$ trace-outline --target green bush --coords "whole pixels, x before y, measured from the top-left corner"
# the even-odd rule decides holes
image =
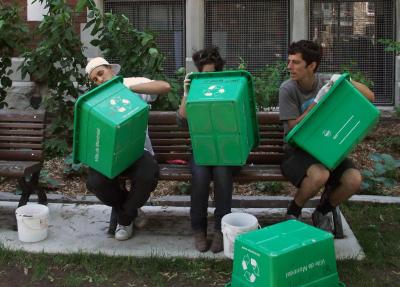
[[[349,73],[350,76],[352,80],[356,81],[365,85],[370,88],[371,88],[374,86],[374,82],[367,77],[364,72],[361,71],[356,68],[357,64],[357,62],[353,61],[349,63],[341,66],[342,73],[346,72]]]
[[[370,158],[374,163],[373,170],[362,170],[363,180],[362,184],[361,189],[367,192],[377,192],[381,186],[386,188],[390,188],[394,186],[400,179],[399,166],[400,168],[400,160],[394,159],[390,154],[383,154],[375,153],[370,156]]]
[[[255,72],[254,75],[255,95],[257,108],[260,111],[272,110],[278,106],[279,102],[279,89],[282,82],[289,78],[286,66],[286,62],[282,61],[279,61],[274,64],[266,66],[260,70]]]
[[[47,154],[63,154],[68,151],[66,147],[71,146],[73,130],[73,110],[76,99],[87,89],[87,79],[82,71],[86,64],[86,58],[83,54],[83,45],[73,25],[73,17],[74,13],[73,9],[62,0],[55,1],[49,0],[38,0],[48,8],[48,13],[35,31],[34,33],[40,40],[36,48],[23,54],[24,60],[21,67],[23,77],[29,74],[34,81],[47,84],[50,92],[44,97],[43,102],[46,109],[54,118],[49,128],[50,135],[45,146]]]
[[[11,68],[12,62],[11,59],[14,53],[20,53],[24,51],[28,39],[28,34],[29,32],[27,27],[19,16],[19,8],[15,5],[6,5],[0,2],[0,109],[7,105],[4,101],[6,94],[6,89],[12,86],[12,81],[9,76],[14,72]]]

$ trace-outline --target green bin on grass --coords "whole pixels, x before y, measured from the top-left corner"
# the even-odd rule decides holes
[[[261,229],[242,234],[236,238],[234,246],[234,256],[232,277],[232,281],[226,286],[237,287],[333,287],[345,286],[339,280],[336,265],[336,261],[334,248],[333,235],[314,227],[296,220],[290,220]]]
[[[75,105],[74,122],[73,159],[75,163],[80,162],[84,163],[106,176],[112,179],[121,173],[142,155],[144,151],[144,145],[148,120],[148,104],[124,85],[122,77],[114,77],[113,79],[106,82],[78,98]]]
[[[257,146],[259,142],[259,136],[254,97],[254,90],[252,77],[247,71],[225,71],[223,72],[194,73],[190,75],[191,83],[186,108],[188,122],[195,162],[199,165],[224,166],[232,166],[245,164],[251,149]]]
[[[289,143],[306,151],[328,168],[332,170],[336,168],[340,163],[351,151],[355,145],[361,141],[372,127],[378,122],[380,111],[370,102],[349,82],[347,73],[344,73],[333,85],[328,92],[314,108],[305,116],[303,120],[292,129],[284,139]]]

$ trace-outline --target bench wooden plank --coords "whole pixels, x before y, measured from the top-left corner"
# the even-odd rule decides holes
[[[36,192],[38,195],[39,203],[46,204],[47,198],[44,192],[39,185],[39,174],[42,167],[43,157],[43,144],[45,133],[46,114],[45,111],[22,111],[5,109],[0,111],[0,176],[11,177],[18,178],[18,182],[23,192],[19,202],[19,206],[26,204],[29,198],[30,194]]]
[[[27,176],[35,172],[39,172],[42,167],[42,163],[41,162],[33,161],[14,161],[0,160],[0,174],[1,176],[10,177],[16,177]]]

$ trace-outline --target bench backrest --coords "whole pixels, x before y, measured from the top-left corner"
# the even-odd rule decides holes
[[[0,111],[0,160],[27,161],[43,161],[43,145],[45,130],[45,111],[27,111],[9,110],[5,109]]]
[[[190,146],[190,137],[188,129],[178,127],[176,120],[176,112],[170,111],[166,112],[152,111],[149,118],[149,134],[158,163],[165,163],[169,161],[178,159],[188,161],[191,155]],[[279,118],[279,114],[274,112],[257,112],[260,135],[260,145],[252,151],[248,159],[249,164],[278,164],[282,161],[283,133],[283,128]]]

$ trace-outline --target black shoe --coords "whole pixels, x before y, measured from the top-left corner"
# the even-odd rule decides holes
[[[207,236],[205,231],[198,231],[194,233],[194,241],[195,247],[198,251],[202,252],[206,252],[207,251],[209,247],[208,248]]]

